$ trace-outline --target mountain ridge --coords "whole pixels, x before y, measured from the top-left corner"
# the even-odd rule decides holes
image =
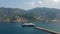
[[[46,20],[54,20],[55,19],[60,20],[60,9],[50,8],[45,8],[47,7],[40,8],[38,7],[33,9],[27,10],[16,8],[2,8],[1,6],[0,11],[0,18],[4,18],[3,19],[7,17],[15,18],[17,16],[21,16],[27,19],[32,20],[36,20],[34,19],[40,20],[44,19],[44,20],[48,19]],[[40,19],[37,19],[38,18]]]

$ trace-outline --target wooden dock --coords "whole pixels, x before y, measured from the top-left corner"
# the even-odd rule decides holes
[[[50,30],[40,27],[34,27],[37,29],[47,32],[53,34],[58,34],[60,33]]]

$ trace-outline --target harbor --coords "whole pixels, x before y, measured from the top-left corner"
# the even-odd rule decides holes
[[[53,34],[58,34],[60,33],[50,30],[40,27],[34,25],[36,24],[30,23],[25,23],[21,25],[23,26],[21,27],[34,27],[35,29],[40,30]]]

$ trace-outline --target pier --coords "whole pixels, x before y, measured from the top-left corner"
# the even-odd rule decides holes
[[[58,34],[60,33],[50,30],[40,27],[33,27],[35,28],[39,30],[40,30],[53,34]]]

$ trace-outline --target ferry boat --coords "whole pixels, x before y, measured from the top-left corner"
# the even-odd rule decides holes
[[[34,24],[32,23],[24,23],[23,22],[22,27],[34,27]]]

